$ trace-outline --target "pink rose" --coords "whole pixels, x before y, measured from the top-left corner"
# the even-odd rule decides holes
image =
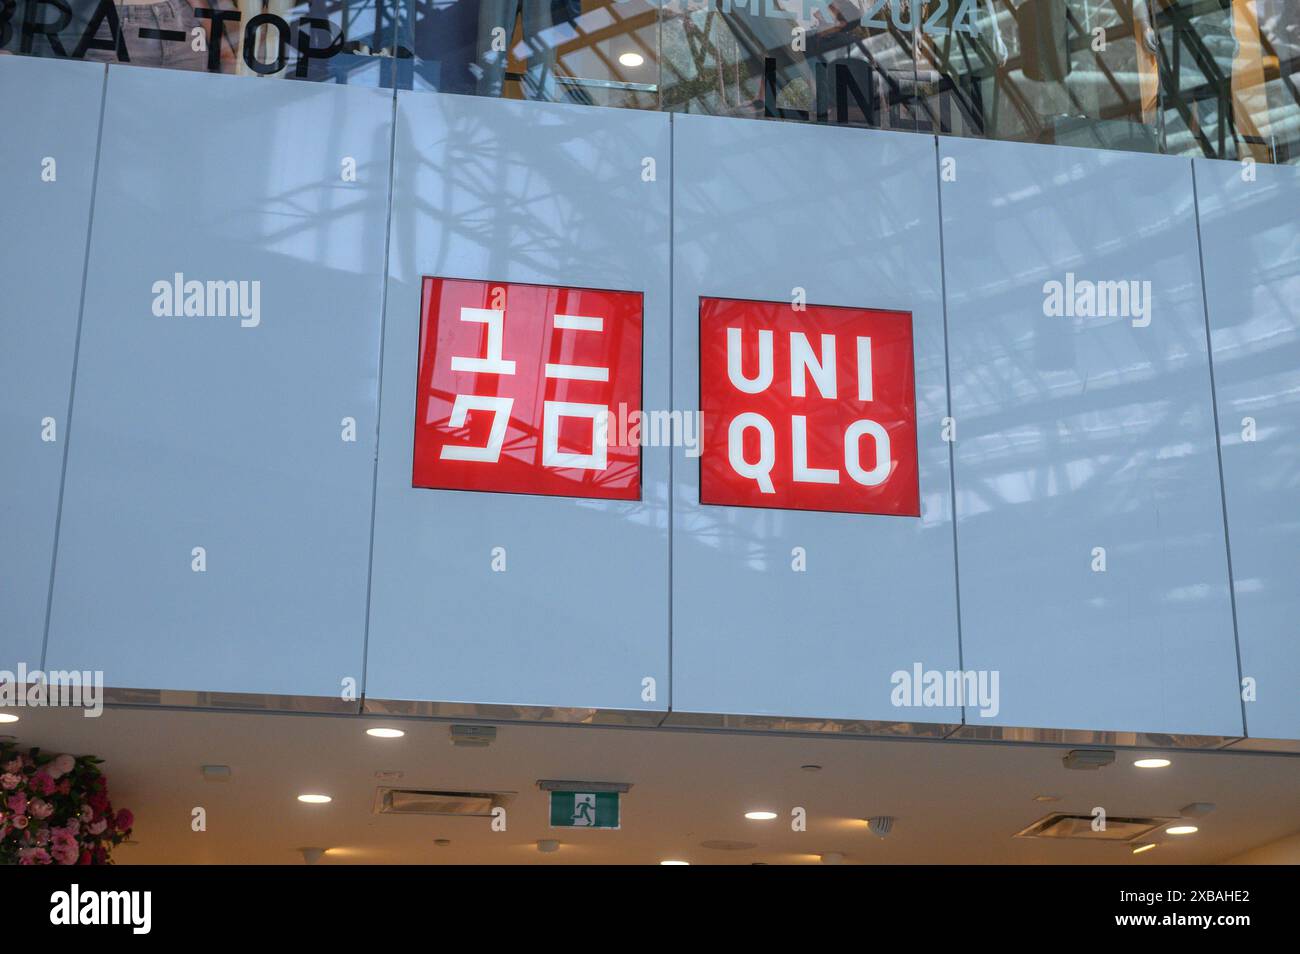
[[[19,865],[46,865],[51,863],[50,854],[42,848],[31,848],[20,851]]]
[[[103,833],[108,826],[107,819],[100,819],[87,826],[86,832],[93,836],[97,836]]]
[[[34,818],[41,819],[45,819],[49,817],[53,814],[54,808],[50,803],[38,798],[32,800],[30,807],[30,813]]]
[[[56,780],[60,778],[75,767],[75,761],[74,757],[68,754],[60,754],[45,767],[51,778]]]
[[[50,854],[56,862],[62,865],[72,865],[77,861],[80,851],[76,839],[63,832],[55,832],[52,839],[52,846],[50,850]]]
[[[13,828],[20,831],[27,828],[29,820],[26,815],[17,815],[12,822]]]
[[[25,813],[27,809],[27,795],[22,792],[18,792],[8,797],[6,803],[8,808],[17,815],[21,815]]]
[[[7,790],[12,790],[16,788],[22,780],[20,776],[11,772],[7,772],[0,776],[0,788]]]
[[[132,829],[134,824],[134,817],[132,812],[126,809],[122,809],[117,812],[115,820],[115,827],[119,830],[126,831]]]
[[[15,758],[7,762],[0,765],[0,771],[7,773],[18,773],[22,767],[22,762],[21,758]]]
[[[38,794],[47,795],[54,793],[57,787],[53,779],[43,768],[34,774],[28,786]]]

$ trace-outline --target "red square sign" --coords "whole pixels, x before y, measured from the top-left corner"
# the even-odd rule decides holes
[[[425,277],[423,285],[421,332],[412,483],[420,487],[630,500],[640,499],[640,446],[614,443],[622,430],[613,423],[641,410],[642,302],[641,293]]]
[[[704,298],[700,302],[700,377],[704,436],[701,463],[701,500],[702,504],[920,516],[911,313],[840,307]]]

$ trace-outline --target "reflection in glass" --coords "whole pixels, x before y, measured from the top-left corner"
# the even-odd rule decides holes
[[[1149,0],[1155,14],[1157,67],[1162,83],[1162,108],[1167,152],[1270,162],[1295,160],[1300,101],[1296,83],[1300,62],[1300,36],[1296,35],[1300,14],[1296,4],[1271,0]]]
[[[255,76],[380,86],[472,95],[914,131],[947,135],[1274,162],[1300,162],[1300,4],[1290,0],[218,0],[206,5],[196,0],[0,0],[2,52]]]
[[[398,57],[413,56],[413,63],[401,82],[402,87],[510,98],[640,108],[658,107],[659,17],[656,0],[413,0],[404,6]]]
[[[287,78],[375,86],[392,85],[380,62],[390,56],[393,0],[162,0],[158,2],[127,0],[8,0],[0,3],[0,49],[30,55],[271,78]]]

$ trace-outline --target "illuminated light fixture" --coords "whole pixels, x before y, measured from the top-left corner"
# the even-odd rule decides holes
[[[382,727],[371,728],[366,730],[367,735],[378,738],[389,739],[402,738],[405,734],[404,730]]]
[[[1140,854],[1156,847],[1156,843],[1147,843],[1136,845],[1132,850],[1132,854]]]
[[[305,803],[312,804],[324,804],[333,801],[330,795],[308,793],[299,795],[298,800]]]
[[[645,59],[638,53],[629,51],[621,54],[618,58],[620,64],[627,67],[634,68],[643,65]]]
[[[1191,825],[1177,825],[1165,829],[1166,833],[1172,835],[1186,835],[1198,832],[1198,827]]]
[[[1170,760],[1162,758],[1143,758],[1137,760],[1133,763],[1136,767],[1143,768],[1162,768],[1167,767],[1171,764]]]
[[[744,817],[750,820],[761,821],[767,821],[777,818],[777,813],[765,810],[754,811],[746,812]]]
[[[19,716],[13,714],[0,712],[0,724],[9,724],[19,722]]]
[[[689,866],[690,862],[682,860],[665,859],[658,863],[662,866]]]

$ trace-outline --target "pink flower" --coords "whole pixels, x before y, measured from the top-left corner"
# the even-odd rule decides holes
[[[80,852],[76,839],[63,832],[55,832],[52,838],[52,846],[49,852],[56,862],[62,865],[70,865],[75,864],[79,856]]]
[[[30,805],[30,813],[34,818],[41,819],[45,819],[49,817],[53,814],[54,808],[50,803],[38,798],[39,799],[33,799]]]
[[[51,778],[56,780],[60,778],[75,767],[75,761],[74,757],[68,754],[60,754],[45,767]]]
[[[38,794],[47,795],[54,793],[57,787],[53,779],[43,768],[34,774],[28,786]]]
[[[0,788],[7,790],[14,790],[22,781],[21,776],[10,772],[0,775]]]
[[[119,830],[126,831],[133,828],[134,820],[133,813],[127,809],[122,809],[117,812],[115,820],[115,827]]]
[[[27,809],[27,795],[22,792],[17,792],[7,798],[7,807],[17,815],[21,815],[25,813]]]
[[[0,771],[7,773],[18,773],[22,767],[22,762],[21,758],[15,758],[7,762],[0,765]]]
[[[88,825],[86,830],[89,835],[96,836],[102,834],[108,826],[107,819],[99,819]]]
[[[30,848],[21,850],[19,864],[22,865],[46,865],[52,863],[48,852],[41,848]]]
[[[26,815],[17,815],[12,822],[13,828],[20,831],[27,828],[29,820]]]

